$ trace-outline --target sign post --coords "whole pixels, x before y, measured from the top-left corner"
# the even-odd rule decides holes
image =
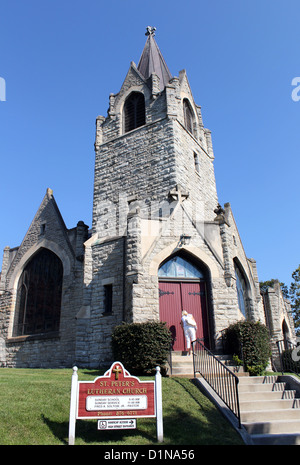
[[[161,378],[160,367],[156,367],[155,384],[156,412],[157,434],[157,438],[158,442],[163,442],[163,421],[162,400],[162,383]]]
[[[73,367],[73,372],[71,386],[71,392],[69,426],[69,445],[75,445],[75,431],[77,419],[98,419],[98,429],[119,429],[132,428],[136,422],[136,418],[156,417],[157,429],[157,439],[159,443],[163,441],[162,389],[160,367],[156,367],[155,381],[140,381],[140,379],[131,375],[124,367],[121,362],[114,362],[109,370],[103,375],[90,382],[82,381],[78,381],[78,371],[77,367]]]

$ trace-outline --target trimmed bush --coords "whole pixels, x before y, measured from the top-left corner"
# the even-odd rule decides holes
[[[229,326],[225,331],[225,337],[226,349],[228,353],[234,355],[243,360],[243,363],[250,375],[256,376],[264,374],[266,368],[268,364],[271,355],[270,340],[269,332],[266,326],[258,322],[244,321],[240,321]]]
[[[167,359],[170,348],[171,340],[171,334],[165,323],[159,322],[147,322],[145,323],[125,323],[115,327],[112,336],[112,347],[114,358],[122,363],[127,370],[132,374],[151,374],[155,373],[155,366],[163,367]]]

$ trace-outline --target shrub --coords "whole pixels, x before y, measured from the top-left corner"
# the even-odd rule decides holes
[[[119,360],[131,374],[151,374],[155,373],[155,366],[163,367],[167,359],[170,348],[171,340],[171,334],[165,323],[159,322],[147,322],[145,323],[137,323],[123,324],[115,327],[112,336],[112,347],[115,360]]]
[[[225,335],[226,349],[230,354],[234,355],[243,360],[243,363],[250,375],[261,375],[264,373],[269,361],[271,355],[270,338],[267,327],[259,322],[244,321],[240,321],[229,326],[225,331]]]

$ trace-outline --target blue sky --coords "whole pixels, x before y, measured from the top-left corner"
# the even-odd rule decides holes
[[[6,101],[0,101],[0,154],[1,158],[0,185],[0,248],[16,246],[20,244],[49,186],[53,189],[55,198],[68,228],[74,227],[80,219],[91,226],[92,210],[95,121],[98,115],[106,115],[110,93],[118,93],[132,60],[138,62],[146,40],[144,33],[148,25],[157,27],[156,40],[173,75],[178,76],[180,69],[186,69],[196,103],[202,106],[204,125],[211,130],[215,155],[215,171],[220,204],[230,201],[247,256],[256,259],[260,281],[275,278],[290,284],[292,271],[300,264],[299,217],[299,191],[300,103],[292,99],[292,79],[300,75],[299,47],[300,41],[300,0],[214,0],[158,1],[116,0],[112,2],[89,0],[85,2],[74,0],[2,0],[0,23],[0,76],[6,82]]]

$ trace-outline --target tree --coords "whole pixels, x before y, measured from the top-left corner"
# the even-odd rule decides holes
[[[292,273],[292,277],[293,281],[290,286],[290,291],[289,289],[291,303],[291,307],[293,311],[293,315],[296,333],[298,337],[300,334],[300,264],[297,269]]]
[[[261,293],[265,293],[268,287],[274,287],[274,283],[279,282],[281,288],[282,293],[284,298],[288,299],[290,298],[289,293],[288,287],[282,282],[280,282],[276,279],[271,279],[271,280],[258,283],[260,284],[260,289]]]

